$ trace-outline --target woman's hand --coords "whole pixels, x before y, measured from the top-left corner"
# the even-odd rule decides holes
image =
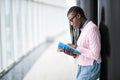
[[[77,48],[77,45],[76,45],[69,43],[68,44],[68,45],[74,48]]]
[[[75,54],[71,51],[67,49],[57,49],[58,52],[63,52],[68,55],[73,56],[75,58],[79,55]],[[68,45],[74,48],[76,48],[78,46],[73,44],[68,43]]]
[[[77,56],[78,55],[73,53],[69,50],[65,49],[57,49],[58,52],[63,52],[68,55],[71,56],[73,56],[75,59]]]
[[[77,56],[77,54],[75,54],[71,51],[66,49],[64,49],[64,53],[68,55],[73,56],[75,59]]]

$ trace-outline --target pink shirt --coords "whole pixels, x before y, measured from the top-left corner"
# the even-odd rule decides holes
[[[78,64],[82,66],[93,65],[93,61],[96,60],[99,64],[101,62],[101,58],[100,51],[101,47],[100,38],[100,33],[98,27],[91,21],[90,21],[81,29],[81,33],[79,38],[77,42],[78,47],[76,49],[81,52],[81,55],[80,55],[76,57]]]

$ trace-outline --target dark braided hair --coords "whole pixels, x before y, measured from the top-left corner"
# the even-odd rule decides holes
[[[67,14],[67,16],[71,13],[76,14],[80,14],[82,17],[86,18],[84,13],[83,9],[77,6],[74,6],[70,8]]]

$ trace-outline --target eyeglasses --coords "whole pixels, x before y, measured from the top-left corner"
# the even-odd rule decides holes
[[[73,20],[77,15],[77,14],[74,16],[69,20],[70,24],[74,23],[73,22]]]

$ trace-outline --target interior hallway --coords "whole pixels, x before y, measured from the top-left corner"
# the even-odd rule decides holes
[[[70,42],[69,36],[69,32],[64,33],[66,34],[62,33],[65,34],[60,36],[61,37],[57,37],[57,39],[55,39],[52,45],[43,52],[45,53],[42,53],[42,54],[33,66],[29,71],[26,76],[25,76],[23,80],[75,80],[77,66],[76,61],[73,59],[74,58],[63,53],[57,52],[57,45],[59,41],[65,42],[66,43]]]

